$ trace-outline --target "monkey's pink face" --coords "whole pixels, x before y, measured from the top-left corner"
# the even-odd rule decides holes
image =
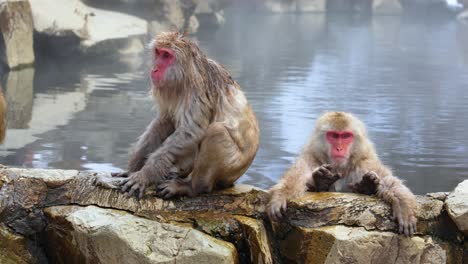
[[[154,57],[155,59],[153,68],[151,72],[151,77],[154,83],[157,83],[162,81],[166,78],[165,77],[167,70],[171,67],[175,60],[174,52],[171,49],[167,48],[155,48],[154,53]]]
[[[353,142],[354,136],[352,132],[346,130],[340,131],[330,130],[332,131],[327,131],[326,135],[326,139],[329,144],[330,150],[330,156],[333,161],[337,163],[341,163],[347,160],[349,156],[350,148]]]

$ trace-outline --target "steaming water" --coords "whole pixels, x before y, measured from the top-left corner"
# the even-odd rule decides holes
[[[459,182],[468,178],[468,27],[451,19],[428,16],[420,18],[402,17],[384,17],[364,18],[342,15],[270,15],[233,13],[228,15],[225,26],[217,30],[205,29],[196,36],[201,46],[209,55],[225,65],[243,88],[258,117],[262,131],[260,149],[254,163],[240,181],[263,188],[271,187],[293,161],[313,129],[314,121],[322,112],[329,110],[340,110],[353,112],[364,121],[383,161],[417,193],[449,191]],[[9,124],[6,142],[0,149],[0,163],[13,166],[28,167],[115,171],[126,166],[128,149],[153,117],[152,101],[147,95],[148,80],[146,67],[140,65],[137,59],[118,63],[102,61],[76,63],[73,59],[63,60],[42,59],[37,62],[35,70],[30,69],[12,73],[5,77],[6,95],[10,103]]]

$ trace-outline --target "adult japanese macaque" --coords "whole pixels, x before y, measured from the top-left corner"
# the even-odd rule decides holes
[[[152,45],[154,65],[151,71],[152,91],[159,114],[146,129],[135,146],[128,165],[128,172],[114,173],[113,176],[129,177],[122,182],[122,191],[141,198],[149,185],[156,185],[157,195],[165,199],[175,196],[192,196],[231,186],[248,169],[256,154],[259,143],[259,130],[256,118],[239,86],[221,65],[205,56],[195,42],[178,32],[167,32],[157,36]]]
[[[372,143],[368,138],[364,124],[353,115],[343,112],[328,112],[318,119],[314,132],[309,142],[305,147],[293,166],[286,172],[281,180],[270,190],[271,198],[267,211],[272,219],[278,221],[286,210],[287,200],[300,196],[307,190],[320,192],[324,191],[353,192],[367,194],[374,194],[391,204],[393,211],[393,217],[398,221],[400,234],[412,235],[416,230],[416,219],[415,215],[416,201],[411,191],[385,166],[381,163]]]

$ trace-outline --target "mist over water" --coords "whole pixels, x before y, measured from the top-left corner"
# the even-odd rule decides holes
[[[234,8],[226,11],[226,24],[217,30],[204,28],[194,37],[208,55],[226,66],[244,90],[259,119],[261,130],[261,146],[256,158],[250,169],[239,181],[263,188],[271,187],[292,163],[312,131],[315,119],[325,111],[336,110],[352,112],[365,122],[382,160],[417,193],[449,191],[468,175],[468,25],[459,23],[452,18],[422,15],[366,17],[344,14],[291,14],[275,15],[240,11]],[[146,64],[137,58],[121,62],[97,60],[76,63],[72,58],[59,59],[39,58],[35,68],[12,72],[3,78],[10,109],[8,115],[9,127],[4,145],[0,147],[0,163],[12,166],[115,171],[126,167],[129,148],[156,114],[152,107],[153,101],[148,95],[149,82]]]

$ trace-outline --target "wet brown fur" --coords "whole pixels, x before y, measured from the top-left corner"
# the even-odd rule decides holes
[[[152,91],[160,114],[149,126],[136,145],[130,159],[128,172],[118,175],[129,176],[122,189],[131,193],[139,193],[140,198],[149,184],[156,184],[159,197],[168,198],[181,195],[194,196],[204,192],[210,192],[216,188],[224,188],[230,186],[247,170],[254,158],[259,145],[259,128],[254,114],[238,84],[233,80],[225,68],[205,56],[196,43],[177,31],[159,34],[153,44],[153,48],[169,48],[174,52],[175,62],[165,73],[164,81],[152,85]]]

